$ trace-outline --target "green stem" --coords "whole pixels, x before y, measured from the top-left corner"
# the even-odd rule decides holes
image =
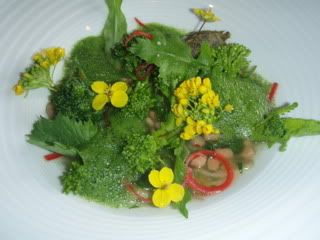
[[[206,23],[206,21],[203,21],[203,23],[200,28],[198,32],[201,32],[202,29]]]

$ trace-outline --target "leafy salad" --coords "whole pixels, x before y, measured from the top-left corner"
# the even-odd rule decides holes
[[[32,89],[47,88],[51,91],[47,108],[47,118],[41,117],[34,123],[32,131],[27,137],[28,142],[52,152],[44,157],[49,161],[63,156],[69,160],[61,179],[63,191],[114,207],[132,208],[147,205],[163,208],[170,205],[188,218],[187,203],[193,199],[204,198],[218,193],[231,186],[236,177],[253,164],[256,144],[263,143],[269,146],[279,143],[281,151],[285,150],[288,140],[292,137],[320,134],[320,121],[287,117],[283,115],[297,108],[297,103],[275,106],[274,99],[278,84],[263,80],[249,60],[250,51],[246,46],[236,43],[228,43],[230,32],[203,30],[205,23],[220,21],[211,8],[191,10],[203,22],[199,30],[190,32],[156,23],[144,23],[136,18],[137,28],[128,33],[126,19],[121,9],[122,0],[106,0],[108,16],[101,34],[88,37],[77,42],[66,58],[64,48],[56,47],[42,49],[32,57],[32,63],[22,74],[14,89],[16,95],[26,94]],[[64,60],[64,75],[58,83],[54,83],[52,76],[56,65]]]

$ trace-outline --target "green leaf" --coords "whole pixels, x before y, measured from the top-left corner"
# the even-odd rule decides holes
[[[103,34],[105,39],[105,48],[106,52],[109,52],[112,47],[113,47],[115,43],[119,42],[127,32],[127,24],[126,19],[121,9],[122,0],[105,0],[109,10],[108,17],[103,30]]]
[[[181,139],[179,146],[174,150],[174,154],[176,158],[174,169],[175,181],[177,183],[183,183],[185,177],[186,169],[184,161],[187,156],[189,153],[189,151],[184,142]]]
[[[181,202],[175,203],[174,202],[173,207],[179,210],[180,213],[186,218],[188,218],[189,215],[188,210],[186,206],[191,200],[192,199],[192,195],[189,189],[185,189],[185,193],[184,197]]]
[[[169,27],[156,25],[157,24],[147,25],[146,29],[153,35],[153,40],[141,38],[137,39],[137,43],[133,44],[130,49],[131,52],[148,62],[154,64],[159,67],[159,88],[165,96],[169,97],[176,86],[181,80],[187,79],[193,77],[197,74],[199,67],[199,62],[195,60],[192,56],[190,47],[185,42],[181,40],[182,34],[178,31]]]
[[[315,135],[319,135],[320,133],[320,121],[316,120],[307,119],[291,118],[285,118],[283,119],[286,132],[286,136],[293,137],[298,137]]]
[[[54,152],[69,156],[76,156],[79,147],[93,138],[97,134],[98,130],[91,121],[85,122],[78,122],[62,115],[58,115],[54,120],[44,119],[46,118],[41,117],[38,121],[34,123],[33,129],[28,137],[28,142],[48,150]]]

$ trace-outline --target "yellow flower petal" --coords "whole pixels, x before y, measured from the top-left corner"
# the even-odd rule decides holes
[[[180,126],[184,120],[183,118],[176,118],[176,126]]]
[[[108,90],[109,86],[108,84],[102,81],[96,81],[91,84],[91,88],[94,92],[98,94],[102,94],[106,92]]]
[[[209,78],[205,78],[204,80],[203,78],[203,85],[209,89],[213,88],[212,87],[211,82]]]
[[[157,189],[154,193],[152,197],[152,201],[155,206],[161,208],[167,207],[169,205],[171,201],[171,197],[168,191],[167,190]]]
[[[190,117],[189,118],[188,116],[186,121],[188,125],[195,125],[195,121]]]
[[[172,183],[174,178],[174,175],[172,169],[171,169],[167,167],[163,167],[160,171],[159,174],[159,178],[162,184],[162,186],[164,186]]]
[[[181,100],[180,98],[179,104],[181,104],[183,106],[187,106],[189,103],[188,99],[184,98],[182,98]]]
[[[111,97],[111,103],[114,107],[121,108],[125,106],[128,102],[128,94],[127,96],[126,92],[122,91],[117,91],[113,93]]]
[[[213,126],[210,124],[208,124],[204,126],[202,130],[205,135],[207,135],[213,133]]]
[[[169,185],[167,189],[166,189],[169,194],[170,198],[170,200],[174,202],[178,202],[182,200],[184,196],[185,192],[185,191],[182,185],[176,183],[172,183],[174,184]]]
[[[191,136],[195,135],[196,133],[196,125],[187,125],[184,129],[185,132]]]
[[[18,95],[16,96],[21,95],[23,94],[25,90],[24,90],[23,86],[22,86],[18,84],[16,84],[13,88],[14,92],[15,90],[15,95]]]
[[[224,109],[226,112],[231,113],[234,109],[233,105],[229,104],[227,104]]]
[[[149,173],[148,177],[148,181],[149,179],[150,184],[156,188],[161,188],[162,186],[162,184],[160,180],[159,175],[160,172],[157,170],[153,170]]]
[[[187,141],[187,140],[191,140],[193,136],[194,135],[190,135],[189,133],[184,132],[180,134],[180,138]]]
[[[126,92],[128,89],[128,85],[124,82],[117,82],[113,84],[111,88],[111,91],[114,92],[118,91],[122,91]]]
[[[107,95],[103,94],[98,94],[98,96],[97,94],[93,100],[92,105],[93,109],[97,111],[102,110],[105,105],[109,102],[109,99]]]

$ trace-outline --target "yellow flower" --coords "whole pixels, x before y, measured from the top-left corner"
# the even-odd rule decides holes
[[[42,67],[47,69],[51,66],[53,66],[55,65],[64,58],[65,54],[65,49],[58,47],[51,47],[53,48],[48,48],[44,49],[37,53],[33,56],[33,60]]]
[[[182,200],[184,196],[185,191],[182,185],[175,183],[173,183],[174,177],[173,170],[167,167],[163,167],[160,171],[156,170],[153,170],[149,173],[148,178],[151,185],[156,188],[152,196],[152,201],[155,206],[161,208],[167,207],[171,202],[178,202]]]
[[[195,8],[191,10],[193,11],[193,13],[200,18],[200,20],[204,21],[205,22],[215,22],[220,20],[220,18],[219,18],[213,13],[212,8],[203,9]]]
[[[13,88],[14,91],[17,96],[20,95],[22,95],[25,91],[22,85],[18,84],[16,84]]]
[[[114,107],[121,108],[125,106],[128,102],[128,96],[126,92],[128,88],[127,84],[124,82],[117,82],[115,83],[111,86],[106,83],[102,81],[96,81],[92,83],[91,88],[97,94],[93,100],[92,105],[93,109],[97,111],[102,110],[107,103],[110,102]]]
[[[227,104],[224,108],[225,111],[229,113],[231,113],[234,109],[233,105],[229,104]]]
[[[205,135],[208,135],[215,132],[213,126],[210,124],[206,124],[208,125],[203,126],[202,130]]]
[[[190,135],[189,133],[183,132],[180,134],[180,138],[187,141],[192,139],[194,136],[195,135]]]

